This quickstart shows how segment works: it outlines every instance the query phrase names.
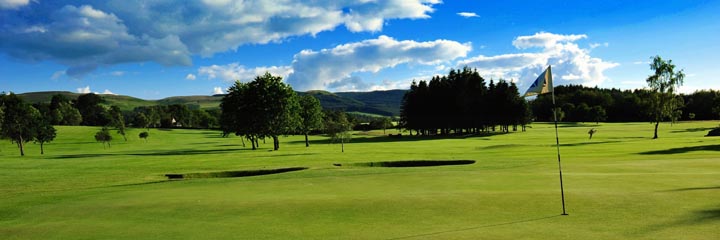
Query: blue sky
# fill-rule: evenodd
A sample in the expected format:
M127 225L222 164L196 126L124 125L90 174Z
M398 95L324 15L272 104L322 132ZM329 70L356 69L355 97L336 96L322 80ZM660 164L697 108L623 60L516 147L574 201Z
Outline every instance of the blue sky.
M321 0L314 1L148 0L68 1L63 0L0 0L0 91L11 92L60 91L110 93L152 99L183 95L208 95L222 92L236 80L247 81L266 71L281 76L297 90L362 91L407 88L413 80L426 80L437 74L446 74L451 68L474 67L487 79L505 79L515 81L523 91L547 65L552 65L555 83L628 89L643 88L650 71L647 63L655 54L671 60L687 74L682 92L692 92L699 89L720 89L718 61L716 56L720 51L720 1L673 0L669 1L553 1L441 1L437 0L343 1Z

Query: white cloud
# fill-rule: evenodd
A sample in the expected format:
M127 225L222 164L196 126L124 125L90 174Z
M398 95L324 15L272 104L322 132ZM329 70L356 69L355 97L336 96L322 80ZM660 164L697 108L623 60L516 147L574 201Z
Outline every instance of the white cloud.
M528 86L548 65L552 66L555 84L582 84L588 86L596 86L609 79L603 74L605 70L618 66L619 64L590 56L590 50L579 47L575 42L588 36L584 35L561 35L541 32L531 36L519 36L512 42L517 49L538 48L540 52L532 52L508 54L493 56L478 56L458 61L458 67L467 66L474 68L485 78L516 80L521 88Z
M196 80L196 75L192 74L187 74L185 78L185 79L190 80Z
M384 69L391 68L401 64L411 64L430 65L442 69L448 69L443 64L458 58L465 57L471 49L470 43L462 43L446 40L440 40L421 42L406 40L402 42L386 36L379 36L378 38L340 45L330 49L315 50L304 50L294 55L292 66L279 66L248 68L238 63L219 65L203 66L198 69L199 75L205 76L209 79L220 79L226 81L238 81L247 82L266 72L283 77L296 90L310 90L355 91L379 89L384 89L399 85L388 80L381 85L368 84L361 78L352 74L367 72L376 73Z
M116 95L118 95L114 93L107 89L105 89L105 91L101 94Z
M225 94L225 93L221 87L214 87L213 92L213 94Z
M458 42L447 40L440 40L421 42L407 40L401 41L385 36L381 36L376 39L366 40L359 42L344 44L331 49L323 49L319 51L304 50L294 56L292 65L293 73L288 76L288 81L295 89L302 90L324 89L331 90L347 88L357 88L368 87L361 84L362 80L352 76L353 73L366 72L377 73L383 69L395 67L400 64L411 63L426 65L432 65L441 64L461 57L465 57L471 49L470 43L463 44Z
M29 4L30 2L30 0L0 0L0 9L16 9Z
M650 62L646 61L636 61L631 64L637 65L644 64L650 64Z
M238 80L242 82L248 82L252 80L257 76L264 74L266 72L285 78L292 72L292 68L289 66L276 66L266 67L248 68L238 63L231 63L226 65L215 65L200 67L198 71L199 75L205 76L209 79L220 79L227 82L230 82Z
M607 42L603 42L605 43L592 43L589 45L591 49L597 48L602 46L607 47L609 46L609 43Z
M576 35L562 35L544 32L539 32L534 35L530 36L521 36L516 38L513 42L513 46L520 49L524 49L536 47L545 47L545 48L557 45L559 43L573 42L582 39L587 38L586 34Z
M62 71L57 71L52 74L51 78L52 80L56 80L65 75L65 71L64 70Z
M0 51L15 58L33 61L54 61L69 67L66 74L77 79L98 68L117 64L152 61L167 66L186 66L191 64L191 57L195 55L209 56L218 53L236 49L241 45L280 42L288 38L299 36L314 36L320 32L331 31L342 25L351 32L380 32L386 22L393 19L416 19L429 18L439 0L354 1L319 0L315 1L293 0L276 1L256 0L237 1L221 0L187 1L176 0L150 1L109 0L105 1L84 0L70 1L41 1L29 5L29 0L0 0L2 8L19 8L15 11L3 13L3 23L0 27Z
M175 65L189 65L191 62L187 48L176 35L169 35L154 37L148 34L134 35L122 19L114 14L105 12L88 5L76 6L66 5L57 9L48 9L51 13L44 19L38 19L36 24L30 29L43 29L30 31L26 28L22 30L5 27L0 28L0 51L5 51L11 56L18 58L36 61L47 60L53 60L68 66L67 75L76 78L81 77L101 66L105 66L122 63L152 61L168 66ZM28 23L20 21L12 24L24 25Z
M121 76L125 75L125 72L123 71L114 71L110 73L110 75L115 76Z
M91 93L90 87L88 86L87 86L83 88L77 88L77 93L84 94Z
M473 12L458 12L457 15L467 18L479 17L480 16Z

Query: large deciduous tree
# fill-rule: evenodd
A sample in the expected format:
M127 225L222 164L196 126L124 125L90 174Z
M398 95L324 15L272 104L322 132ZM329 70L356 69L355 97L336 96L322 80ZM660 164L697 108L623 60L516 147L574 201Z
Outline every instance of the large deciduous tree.
M300 110L300 115L302 122L299 127L301 132L304 134L305 138L306 147L309 147L308 135L310 131L322 129L323 127L323 115L322 108L318 99L311 95L305 95L299 98Z
M279 136L295 132L300 124L299 110L300 108L296 94L289 85L283 83L281 77L266 73L261 76L257 76L252 82L244 83L237 81L228 89L228 93L223 99L221 105L222 112L221 123L223 131L227 133L233 132L237 135L246 136L251 142L254 150L257 146L258 140L267 137L273 137L273 150L279 150Z
M654 74L649 76L646 80L653 93L650 97L649 102L649 114L653 123L655 123L654 134L653 140L658 138L658 129L659 123L676 115L678 110L683 103L676 97L675 93L678 88L683 85L685 75L682 70L676 71L676 67L670 59L666 61L659 56L652 57L653 62L650 65L650 69L654 71Z
M41 117L39 111L23 101L20 97L12 93L0 97L1 104L4 108L4 115L1 128L0 126L0 135L9 139L18 146L21 156L25 155L24 149L25 143L33 140L35 132L34 128L38 125L38 121Z

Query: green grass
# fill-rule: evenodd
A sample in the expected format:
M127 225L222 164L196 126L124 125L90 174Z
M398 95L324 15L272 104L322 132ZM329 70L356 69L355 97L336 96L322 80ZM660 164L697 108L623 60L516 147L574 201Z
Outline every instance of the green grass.
M661 124L660 139L652 140L652 125L648 123L561 124L560 137L568 216L560 216L561 210L553 125L536 123L526 132L467 138L437 138L433 137L392 139L374 134L356 135L341 154L339 144L329 144L324 136L311 136L311 147L306 149L301 136L281 138L281 151L271 151L271 141L255 151L242 147L240 137L221 138L219 132L200 130L151 130L147 143L137 137L141 129L130 129L128 143L118 135L107 150L92 135L99 129L87 127L58 127L58 138L45 146L46 155L39 155L39 145L29 144L25 158L7 139L0 146L0 239L402 239L720 239L720 138L703 137L717 122ZM204 173L288 168L308 166L307 170L268 175L236 178L215 178L168 181L165 173ZM475 160L475 164L431 167L394 168L361 167L353 164L405 160ZM591 141L587 139L589 128L599 129Z

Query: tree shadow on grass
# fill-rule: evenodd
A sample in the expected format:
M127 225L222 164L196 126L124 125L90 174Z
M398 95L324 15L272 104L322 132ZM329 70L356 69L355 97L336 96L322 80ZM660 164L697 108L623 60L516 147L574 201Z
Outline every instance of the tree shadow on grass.
M694 221L699 223L709 221L720 221L720 208L713 208L715 209L710 209L698 211L697 210L694 214Z
M197 150L179 150L157 151L147 152L127 153L85 154L59 155L51 158L58 159L66 159L85 158L89 158L111 156L181 156L194 155L217 154L230 153L247 152L254 151L250 148L235 148L231 149L219 149ZM256 157L268 157L291 156L311 155L315 155L315 153L300 153L296 154L280 154L268 156L253 156ZM258 149L257 152L263 152L263 149Z
M711 127L709 128L690 128L682 130L676 130L670 131L673 133L678 133L695 132L705 132L713 129L715 128Z
M537 218L521 220L509 222L500 223L484 225L466 228L451 230L434 232L414 235L398 237L393 238L389 238L390 240L405 239L428 237L440 235L449 233L453 233L473 230L503 226L519 224L523 223L539 221L559 217L563 215L552 215L554 216L549 216Z
M412 136L408 135L403 135L400 137L392 137L383 135L381 136L359 135L354 136L345 144L360 143L374 143L397 142L410 142L430 140L460 139L474 138L481 137L490 137L498 135L504 135L509 133L482 133L480 134L449 135L433 135L429 136L421 135L420 136L416 135ZM334 143L328 138L320 139L310 140L309 143L314 144L330 144ZM290 143L304 143L304 140L296 140L294 141L287 141ZM485 140L484 138L479 140Z
M665 192L670 192L687 191L704 190L716 190L714 189L720 190L720 186L714 186L710 187L702 187L684 188L668 190L662 191Z
M155 184L171 182L170 180L157 180L159 181L143 182L139 183L121 184L107 186L101 187L97 187L100 188L109 188L118 187L137 186L150 185Z
M661 150L642 152L638 154L647 155L655 155L674 154L678 154L691 152L696 151L720 151L720 145L706 145L704 146L683 147L679 148L673 148L665 150Z
M565 147L571 147L589 145L603 144L612 143L617 143L622 141L594 141L592 142L588 142L572 143L560 144L560 146ZM554 144L553 147L555 146Z
M128 153L109 153L87 154L82 154L60 155L51 157L57 159L63 159L86 158L100 157L109 156L163 156L186 155L192 155L213 154L228 153L232 152L245 151L250 149L239 148L241 149L220 149L198 150L179 150L157 151L148 152Z
M558 126L559 127L565 128L582 127L595 127L599 126L599 124L589 123L569 122L564 122L560 123L559 121Z
M672 228L681 228L690 225L702 224L710 222L720 222L720 207L715 207L715 208L693 211L685 217L679 220L649 226L646 230L648 232L660 231L665 229Z

